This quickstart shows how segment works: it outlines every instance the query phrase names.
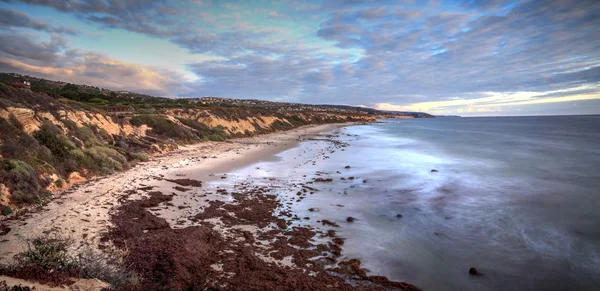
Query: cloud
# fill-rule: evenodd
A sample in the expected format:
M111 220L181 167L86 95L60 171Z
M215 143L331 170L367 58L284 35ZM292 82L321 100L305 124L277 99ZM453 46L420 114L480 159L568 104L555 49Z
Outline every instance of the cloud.
M530 105L593 100L600 103L600 91L598 86L583 86L583 87L561 90L545 92L528 92L494 93L496 92L483 93L483 97L472 98L468 99L456 98L449 100L439 101L421 102L404 105L396 105L388 103L377 103L373 107L381 110L404 111L424 111L437 114L465 114L472 113L501 112L507 107L515 107L525 105Z
M6 34L0 34L0 71L15 72L80 84L86 84L118 90L127 90L161 96L167 95L171 96L177 92L189 92L191 85L183 81L183 77L176 72L122 61L106 57L97 53L76 49L71 49L63 38L57 35L53 35L50 41L37 41L29 37Z
M285 1L272 5L263 2L251 6L244 2L196 1L190 3L146 0L61 1L25 0L20 2L54 9L106 30L121 29L174 43L192 54L212 55L219 60L184 64L190 74L198 76L196 84L157 82L166 86L162 91L182 95L204 95L283 100L311 103L360 104L390 108L410 108L416 110L457 111L476 113L505 111L514 107L587 100L598 91L600 78L600 1L525 0L521 1L459 1L455 3L430 1L426 5L419 1L326 1L314 3L292 3ZM27 42L34 34L17 35L12 29L1 31L0 41L14 41L12 45L0 44L0 55L5 61L12 60L31 66L61 68L82 67L81 74L87 78L101 78L115 65L118 69L114 75L125 74L134 67L114 64L104 59L95 66L89 53L67 46L56 29L26 14L6 9L0 11L11 17L2 17L0 24L53 34L49 41ZM264 23L286 23L276 27ZM167 73L154 67L154 72ZM265 21L265 17L281 21Z
M7 27L15 27L28 28L40 31L44 31L52 33L57 33L74 35L76 34L74 30L63 27L56 27L40 21L35 20L31 16L24 12L6 9L0 9L0 25Z

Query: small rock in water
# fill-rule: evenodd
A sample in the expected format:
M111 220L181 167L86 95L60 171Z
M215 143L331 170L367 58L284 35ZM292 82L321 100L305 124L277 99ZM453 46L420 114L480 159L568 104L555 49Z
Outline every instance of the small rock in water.
M396 216L397 218L401 218L404 216L401 214L397 214Z
M478 276L482 274L476 269L477 268L471 267L469 270L469 274L472 275Z
M432 169L431 172L438 172L438 170L434 169Z
M339 227L340 226L336 223L329 220L324 219L324 220L321 221L322 225L326 225L335 227Z
M344 167L346 168L344 169L347 169L352 168L348 165Z
M354 218L352 217L347 217L346 221L349 222L353 222L354 220Z

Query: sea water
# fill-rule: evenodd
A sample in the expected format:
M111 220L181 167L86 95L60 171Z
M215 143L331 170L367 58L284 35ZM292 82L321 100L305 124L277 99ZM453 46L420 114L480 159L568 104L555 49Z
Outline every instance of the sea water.
M242 177L275 177L308 181L321 171L323 177L333 177L335 182L314 184L320 191L295 204L292 209L301 217L307 216L311 218L306 224L322 219L333 220L342 226L336 230L339 236L346 238L343 253L344 258L359 258L372 275L383 275L393 280L410 282L425 290L600 290L600 116L449 118L384 120L380 123L343 128L339 139L350 146L332 152L320 141L307 141L268 160L236 170L233 174ZM473 266L484 275L474 277L467 272ZM346 223L347 216L355 217L354 223ZM309 212L308 208L317 208L319 212Z

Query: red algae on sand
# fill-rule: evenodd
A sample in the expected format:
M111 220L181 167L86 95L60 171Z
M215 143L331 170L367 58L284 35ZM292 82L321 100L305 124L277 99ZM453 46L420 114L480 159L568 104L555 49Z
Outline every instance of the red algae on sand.
M116 247L126 250L124 262L141 276L140 290L391 290L420 290L414 286L407 283L389 281L386 277L366 276L366 271L360 268L360 260L335 265L341 255L343 239L335 237L335 231L330 233L334 242L316 244L313 240L318 231L309 227L290 226L292 218L286 220L277 216L277 211L282 205L268 187L240 185L239 192L232 194L235 202L210 201L208 207L190 219L198 225L175 229L171 228L165 219L155 216L148 209L170 201L173 197L156 191L148 193L149 197L138 200L128 200L112 214L113 229L107 234L107 238L112 240ZM228 231L218 231L214 224L217 218ZM237 228L240 224L252 226L253 231Z

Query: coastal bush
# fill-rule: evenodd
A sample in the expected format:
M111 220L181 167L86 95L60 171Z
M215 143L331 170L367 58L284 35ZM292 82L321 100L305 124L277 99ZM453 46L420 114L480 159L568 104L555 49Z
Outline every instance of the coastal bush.
M73 245L72 240L56 235L42 236L27 240L27 249L14 257L16 261L9 265L0 263L0 275L4 275L31 280L39 281L43 283L48 282L59 285L67 283L74 277L92 279L98 279L111 285L111 290L138 290L140 279L136 273L128 270L109 256L101 253L86 249L72 256L68 251Z
M77 130L78 126L77 125L74 121L67 119L60 119L61 122L67 129L72 130Z
M86 147L90 147L98 144L98 141L92 130L87 126L84 125L84 126L77 128L75 132L75 136L82 141Z
M9 120L12 125L17 129L22 131L24 128L24 127L21 122L17 119L15 115L11 113L9 116Z
M280 131L287 130L293 127L292 126L292 125L288 123L279 120L275 120L270 126L272 130Z
M92 126L92 127L101 139L105 142L112 143L110 144L114 143L114 139L111 134L110 134L103 128L101 128L95 125Z
M130 123L135 126L140 126L144 124L152 128L152 130L148 133L161 137L172 138L172 139L185 141L187 142L197 140L198 136L191 131L185 128L178 125L170 120L163 117L150 115L137 115L130 120Z
M95 97L88 99L86 102L96 105L106 105L110 104L110 101L101 98Z
M13 211L11 207L7 205L3 206L2 207L1 213L4 217L5 216L9 215L13 213Z
M50 237L40 237L27 241L27 250L14 256L19 267L34 267L41 270L55 272L66 271L68 272L75 267L75 262L68 254L68 248L71 242L70 240L57 236Z
M295 126L300 126L305 125L308 123L302 119L297 115L292 115L287 117L286 116L286 120L290 123Z
M135 290L140 282L139 276L135 272L124 269L120 264L115 264L113 258L88 248L79 253L76 258L76 264L79 270L79 277L84 278L93 278L101 280L110 284L113 289L118 290Z
M195 120L188 119L182 118L178 118L179 121L185 125L198 131L199 132L207 132L211 129L208 126Z
M14 203L18 203L23 202L28 203L32 203L40 194L41 185L36 171L28 164L24 161L11 159L12 160L0 159L0 183L2 183L11 190L11 197Z
M131 157L131 159L139 161L146 161L148 160L148 156L146 154L139 152L134 152L129 154Z
M54 170L50 162L52 161L52 154L50 150L42 145L33 137L23 131L23 127L17 119L10 121L0 118L0 140L2 140L0 147L0 154L6 159L22 160L36 169L41 172L50 172Z
M90 164L89 161L84 162L94 171L103 174L110 174L116 171L120 171L129 167L128 163L126 158L117 151L111 148L100 146L95 146L87 149L83 153L90 158L94 164Z
M46 147L51 151L53 156L58 160L56 161L61 161L70 158L69 152L77 147L63 134L62 130L55 125L48 121L44 121L38 131L34 132L33 136L37 139L40 144Z

